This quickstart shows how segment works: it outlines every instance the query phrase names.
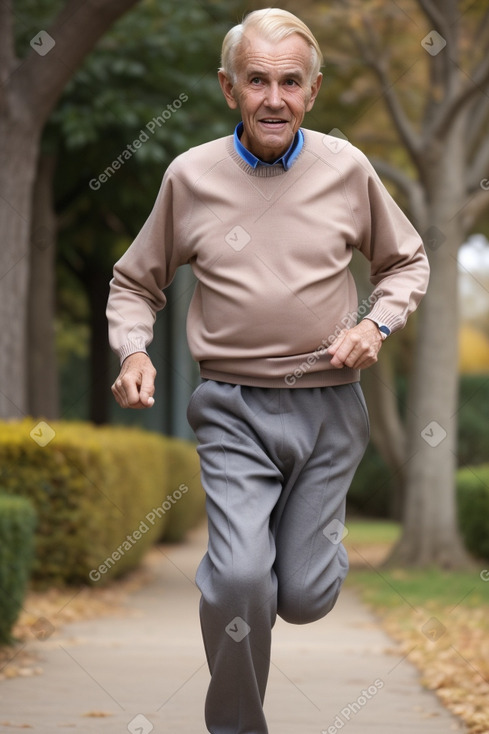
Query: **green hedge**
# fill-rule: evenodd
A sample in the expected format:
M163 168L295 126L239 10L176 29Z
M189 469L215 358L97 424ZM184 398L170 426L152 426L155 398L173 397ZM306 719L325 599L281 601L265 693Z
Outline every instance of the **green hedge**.
M187 531L196 525L205 515L205 494L201 486L199 458L196 449L190 454L187 442L174 438L168 438L168 472L170 479L170 490L169 495L174 502L169 512L170 517L162 538L167 542L178 542L183 539ZM169 506L167 501L165 507Z
M489 560L489 464L485 465L465 468L457 472L457 497L459 526L466 548L478 558Z
M170 475L171 439L139 429L116 427L96 427L90 424L54 422L48 425L30 419L17 423L0 424L0 488L8 493L29 498L37 510L38 522L33 578L44 583L102 583L135 567L151 544L165 536L172 522L172 513L164 510L166 498L179 486ZM197 453L193 444L182 441L181 461L191 465ZM202 493L200 486L195 482L186 494Z
M0 644L7 644L12 642L11 631L21 609L33 559L34 531L36 523L36 514L30 502L23 498L4 496L0 495Z

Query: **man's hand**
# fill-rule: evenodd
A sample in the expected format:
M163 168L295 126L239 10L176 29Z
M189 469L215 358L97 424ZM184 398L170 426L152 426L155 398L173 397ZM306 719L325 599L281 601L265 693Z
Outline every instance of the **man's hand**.
M365 317L359 324L352 328L341 332L334 343L326 350L332 356L331 363L332 367L341 368L345 366L355 369L364 369L370 366L376 362L378 353L382 345L382 338L377 325L372 321Z
M112 392L117 402L121 407L126 408L140 409L151 407L154 403L153 395L155 390L154 381L156 375L156 371L149 357L145 353L137 352L127 357L124 361L119 375L112 387Z

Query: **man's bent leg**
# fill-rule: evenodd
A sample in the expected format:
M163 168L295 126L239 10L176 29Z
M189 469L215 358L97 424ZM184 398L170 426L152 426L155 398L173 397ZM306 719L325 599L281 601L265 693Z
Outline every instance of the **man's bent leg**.
M300 624L317 620L329 612L335 603L348 570L347 554L341 542L344 529L346 495L357 467L364 453L368 440L368 420L365 403L358 382L337 387L321 388L321 396L306 390L291 396L295 403L302 403L299 411L295 405L296 415L305 417L301 429L299 416L294 420L299 435L307 435L308 430L314 442L311 454L297 476L291 475L290 486L285 488L274 517L277 557L274 567L278 580L278 614L288 622Z

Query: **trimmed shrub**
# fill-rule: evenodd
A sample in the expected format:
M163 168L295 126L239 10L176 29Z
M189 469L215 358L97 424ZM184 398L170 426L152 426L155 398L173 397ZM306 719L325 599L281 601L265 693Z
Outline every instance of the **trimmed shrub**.
M466 548L478 558L489 560L489 464L470 468L461 469L457 474L457 497L459 526Z
M165 542L180 542L185 536L186 532L197 524L205 515L205 493L201 485L199 457L195 446L185 441L174 438L168 438L168 471L170 482L167 504L171 498L173 504L169 510L169 521L165 528L162 538Z
M36 513L30 502L20 497L12 497L0 495L0 644L8 644L12 642L11 631L21 609L32 564L34 543L34 533L36 522Z
M171 441L165 437L139 429L115 427L96 427L88 423L36 422L28 419L18 423L0 424L0 486L7 493L31 499L39 518L36 539L36 552L33 570L34 581L48 583L102 583L135 567L151 544L160 539L172 515L161 510L162 502L180 484L169 476L170 465L169 456ZM186 443L186 455L194 456L195 450L192 444ZM189 486L189 496L195 490Z
M460 387L458 421L458 466L479 466L489 462L489 422L487 418L487 406L489 402L489 375L480 375L476 376L465 376L460 379Z
M347 507L349 513L366 517L376 517L381 518L390 516L390 507L392 503L393 489L393 479L390 471L372 443L369 443L353 479L347 495Z

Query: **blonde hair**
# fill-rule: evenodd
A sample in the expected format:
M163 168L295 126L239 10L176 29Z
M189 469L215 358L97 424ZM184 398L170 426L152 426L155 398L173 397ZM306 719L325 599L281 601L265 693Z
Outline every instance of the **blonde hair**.
M315 79L319 73L323 60L322 52L316 39L306 24L293 14L280 8L267 8L250 12L241 23L231 28L224 38L222 46L220 71L224 72L234 84L236 80L236 71L235 62L238 50L246 31L250 29L255 29L267 39L273 41L278 42L294 34L298 34L307 42L311 49L311 79Z

